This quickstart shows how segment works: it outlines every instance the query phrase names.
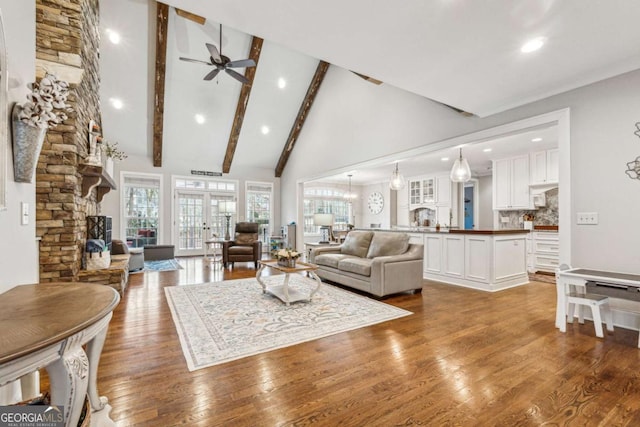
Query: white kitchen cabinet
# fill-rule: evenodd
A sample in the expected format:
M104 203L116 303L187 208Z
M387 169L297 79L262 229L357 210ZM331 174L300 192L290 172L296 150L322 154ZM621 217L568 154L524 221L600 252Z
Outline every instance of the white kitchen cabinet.
M421 208L428 208L438 210L437 208L442 208L437 216L437 222L443 225L445 224L450 225L449 211L452 205L452 197L453 192L452 185L448 174L442 174L440 175L428 175L416 177L409 179L409 188L407 194L409 203L408 207L410 211Z
M464 277L465 257L465 235L446 234L442 240L443 264L443 273L447 276L460 278Z
M557 184L559 172L559 149L555 149L551 150L546 150L530 153L530 185Z
M528 283L527 264L527 252L526 237L524 233L495 234L470 233L425 233L424 256L424 278L483 290L492 291Z
M436 194L435 181L435 177L427 177L422 180L422 204L432 204L436 202Z
M534 270L537 271L553 272L558 268L559 262L559 234L555 232L538 231L533 233L533 242Z
M412 206L420 206L422 199L422 180L410 180L408 186L409 192L408 197L409 195L409 201L410 209L412 210L415 208Z
M436 206L436 222L443 226L451 226L451 209L450 205L445 205L443 206Z
M497 160L493 161L493 206L494 210L530 209L531 205L529 190L529 155L523 155L505 159Z
M532 273L535 272L535 256L533 248L533 244L534 238L533 239L533 234L532 232L528 234L527 235L526 239L527 255L527 271Z
M424 272L426 273L441 274L442 270L442 234L425 234L424 241Z
M409 237L409 243L412 244L424 244L424 238L422 233L407 233Z
M489 283L491 276L491 259L490 255L492 250L491 245L492 239L490 236L476 235L468 235L465 241L465 252L467 255L465 258L465 279L480 282Z
M547 177L548 183L558 183L559 177L559 152L558 148L553 150L547 150Z
M435 177L436 187L436 204L440 206L450 206L452 201L452 183L449 175L440 175Z
M494 248L493 250L495 258L501 260L501 262L496 262L494 268L494 277L496 281L510 280L515 277L520 277L522 273L527 271L526 237L522 235L510 236L506 236L496 236L494 240Z

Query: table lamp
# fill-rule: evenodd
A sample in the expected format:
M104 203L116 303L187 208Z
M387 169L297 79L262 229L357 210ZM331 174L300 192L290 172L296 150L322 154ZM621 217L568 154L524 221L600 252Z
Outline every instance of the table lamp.
M333 214L325 214L319 213L314 215L314 225L320 226L321 238L320 243L329 243L329 227L333 226L334 220Z

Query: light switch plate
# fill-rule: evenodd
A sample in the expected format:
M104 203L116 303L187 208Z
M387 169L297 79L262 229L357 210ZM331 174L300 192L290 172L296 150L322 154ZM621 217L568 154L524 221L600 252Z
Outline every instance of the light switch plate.
M21 225L28 225L29 221L29 204L25 202L21 202Z

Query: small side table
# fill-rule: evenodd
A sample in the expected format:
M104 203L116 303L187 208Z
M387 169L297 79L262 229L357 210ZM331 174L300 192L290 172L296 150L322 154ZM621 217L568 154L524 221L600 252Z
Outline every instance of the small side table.
M214 267L218 266L222 267L222 253L223 245L226 239L218 238L214 238L205 241L204 244L204 258L203 258L205 262L212 262Z
M291 302L304 301L311 302L312 297L319 289L322 283L320 279L315 272L319 267L313 264L297 261L295 267L286 267L278 265L277 260L270 260L258 261L260 267L256 274L256 278L262 287L264 293L268 292L275 296L289 306ZM290 289L288 286L290 273L301 273L306 271L315 280L317 284L316 288L312 290L308 293L300 291L296 289ZM267 266L279 271L285 273L284 279L282 285L276 285L268 286L261 278L261 273Z
M144 248L140 247L141 248L129 248L130 259L129 262L129 271L135 271L144 269Z

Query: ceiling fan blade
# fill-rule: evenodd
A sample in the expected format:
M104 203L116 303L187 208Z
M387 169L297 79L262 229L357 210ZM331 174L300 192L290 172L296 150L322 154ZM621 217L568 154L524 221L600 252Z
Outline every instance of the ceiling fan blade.
M249 82L249 80L244 76L238 73L233 70L227 68L226 70L225 68L226 73L227 73L234 78L244 84L250 83Z
M178 59L189 62L200 63L208 65L213 65L212 63L199 60L189 58L181 57Z
M242 59L244 60L240 60L232 61L226 64L227 69L228 68L240 68L255 67L256 65L255 61L252 59Z
M213 79L220 71L220 70L221 69L217 68L213 70L206 75L203 80L207 80L208 81Z
M220 54L216 46L213 45L208 43L205 43L206 46L214 62L219 63L223 62L222 61Z

